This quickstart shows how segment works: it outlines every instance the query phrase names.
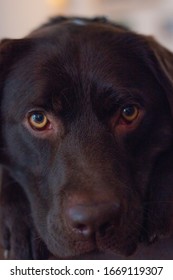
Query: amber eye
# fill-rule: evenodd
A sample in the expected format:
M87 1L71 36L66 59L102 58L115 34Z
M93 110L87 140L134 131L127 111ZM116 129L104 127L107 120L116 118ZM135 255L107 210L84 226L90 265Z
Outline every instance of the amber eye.
M45 129L48 123L48 120L46 116L43 112L39 112L35 111L37 112L33 112L29 115L29 119L28 119L30 124L32 128L37 130L41 130Z
M139 112L139 108L135 105L129 105L125 106L122 110L121 115L125 121L130 122L134 121L138 116Z

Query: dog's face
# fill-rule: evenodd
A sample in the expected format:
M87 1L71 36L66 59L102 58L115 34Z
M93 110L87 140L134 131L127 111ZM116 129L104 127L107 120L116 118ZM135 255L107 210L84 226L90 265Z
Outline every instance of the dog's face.
M168 232L170 225L169 219L163 213L170 212L170 205L165 204L160 207L160 196L163 192L163 187L168 188L172 177L162 182L161 178L171 161L172 135L172 121L170 99L166 91L172 90L170 81L162 70L147 39L115 26L101 23L66 21L62 23L47 25L32 33L28 37L21 40L4 41L1 45L1 70L3 77L1 84L1 158L13 176L23 187L29 200L36 228L51 252L56 256L68 257L98 250L125 255L131 254L142 239L149 239Z

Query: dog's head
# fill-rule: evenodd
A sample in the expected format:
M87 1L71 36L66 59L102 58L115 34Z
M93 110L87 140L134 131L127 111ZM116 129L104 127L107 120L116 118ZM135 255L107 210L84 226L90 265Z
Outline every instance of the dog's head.
M77 255L96 250L127 255L133 252L141 240L150 240L154 237L168 234L170 230L172 210L170 201L172 195L171 188L173 181L171 171L173 166L172 147L172 126L173 92L172 82L173 66L173 55L150 38L138 35L104 20L94 20L58 18L31 33L28 37L18 40L6 40L1 43L0 55L1 121L1 161L10 171L12 175L23 187L28 197L37 230L53 254L65 257Z

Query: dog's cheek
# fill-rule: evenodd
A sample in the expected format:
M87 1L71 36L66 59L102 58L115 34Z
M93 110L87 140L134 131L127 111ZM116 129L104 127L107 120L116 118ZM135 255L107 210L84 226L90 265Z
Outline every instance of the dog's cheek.
M147 195L148 199L146 201L145 206L146 218L147 240L150 242L152 242L154 238L158 237L169 236L171 232L173 225L172 220L173 222L173 206L170 202L173 197L173 191L171 187L173 179L172 171L173 161L173 153L169 151L162 156L156 164L151 176L151 180L149 186Z
M23 174L29 175L37 178L41 178L46 172L47 168L53 160L51 156L56 154L52 152L54 148L49 141L38 139L30 134L21 124L16 123L12 125L7 123L4 128L5 149L9 160L9 167L11 162L13 165L11 169L17 172L23 170Z

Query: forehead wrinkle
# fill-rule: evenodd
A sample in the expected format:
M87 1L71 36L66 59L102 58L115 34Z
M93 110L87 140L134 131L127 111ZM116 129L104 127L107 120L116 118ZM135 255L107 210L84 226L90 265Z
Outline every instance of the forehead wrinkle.
M117 54L112 48L117 44L110 39L108 41L112 43L112 47L108 44L100 41L100 37L99 33L95 32L91 35L87 33L87 37L92 39L86 41L85 34L80 34L80 40L78 35L75 35L75 39L65 35L61 42L58 38L52 42L47 42L47 44L45 39L35 50L35 52L32 56L32 66L31 63L31 57L28 55L22 63L28 66L23 67L22 71L18 70L19 78L24 68L25 70L25 81L21 86L20 81L18 87L22 93L26 92L26 95L30 95L30 101L34 102L42 98L43 94L47 95L45 88L46 81L48 85L47 90L50 90L49 85L53 85L56 82L55 88L53 88L53 92L58 96L61 92L67 96L67 93L75 95L77 101L84 105L89 103L90 95L92 95L92 85L93 81L98 81L97 85L99 84L103 87L103 79L113 83L117 83L118 71L118 56L120 49ZM16 91L16 97L19 96L17 103L25 103L25 98ZM73 88L72 92L68 91L67 84L69 85L70 82L70 89ZM64 78L62 90L58 83L61 83ZM116 55L112 58L110 56L116 53ZM97 42L95 35L99 38ZM42 78L43 73L45 74L44 79ZM47 79L50 79L50 84ZM49 49L50 45L52 49ZM24 76L23 72L21 76Z

